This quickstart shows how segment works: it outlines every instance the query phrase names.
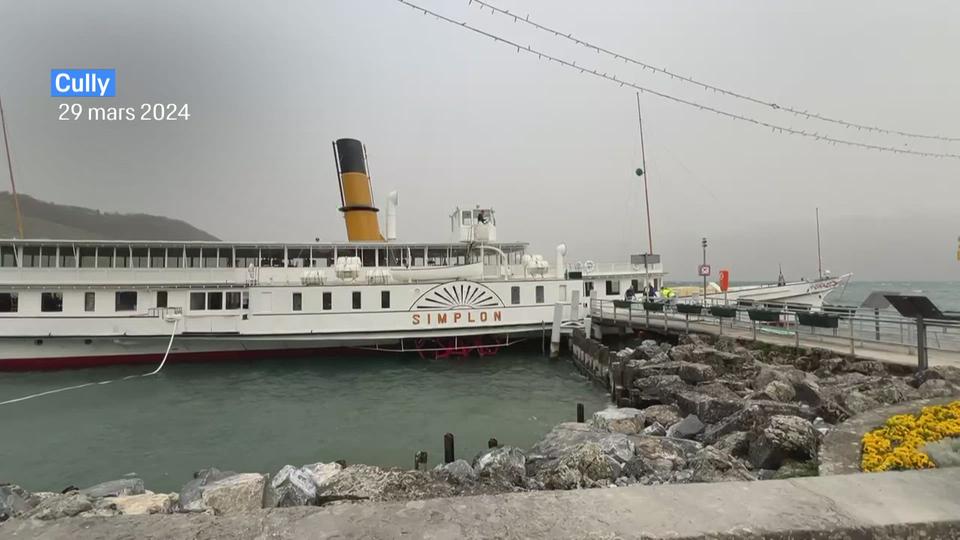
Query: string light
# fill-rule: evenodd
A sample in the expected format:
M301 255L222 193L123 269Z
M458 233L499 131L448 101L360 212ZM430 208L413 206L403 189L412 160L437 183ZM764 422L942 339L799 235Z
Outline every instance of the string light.
M828 136L819 133L796 129L771 123L709 106L696 102L654 90L585 66L551 55L527 45L523 45L472 26L465 22L450 18L406 0L395 0L398 2L436 19L474 32L516 49L518 53L524 52L580 72L615 83L622 87L626 86L642 92L732 119L741 121L770 129L775 133L803 136L817 141L887 152L933 158L943 158L960 159L960 154L930 152L906 149L889 146L871 144Z
M470 4L475 3L482 8L490 9L492 14L497 14L512 18L516 22L521 22L560 38L570 41L589 49L625 62L634 64L677 80L728 96L796 115L804 118L826 122L870 132L914 138L955 142L960 141L960 137L955 137L907 132L851 122L803 110L781 105L702 82L641 61L577 38L568 33L564 33L538 23L530 19L529 15L522 17L504 9L499 8L481 0L470 0Z

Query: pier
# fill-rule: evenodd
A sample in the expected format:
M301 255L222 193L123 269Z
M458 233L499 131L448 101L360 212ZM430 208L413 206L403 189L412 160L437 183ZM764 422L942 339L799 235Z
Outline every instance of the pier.
M699 305L598 300L590 303L591 335L595 337L639 331L664 336L676 336L692 333L726 336L740 340L761 342L776 346L825 349L844 356L896 365L920 368L939 365L960 366L960 321L943 319L913 319L872 310L845 309L813 313L796 310L794 306L772 303L755 306L718 304L704 308Z

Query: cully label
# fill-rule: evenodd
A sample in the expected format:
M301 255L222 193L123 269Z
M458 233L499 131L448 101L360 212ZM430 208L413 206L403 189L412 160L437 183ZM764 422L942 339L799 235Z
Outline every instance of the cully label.
M52 69L50 77L50 97L116 97L116 80L115 69Z

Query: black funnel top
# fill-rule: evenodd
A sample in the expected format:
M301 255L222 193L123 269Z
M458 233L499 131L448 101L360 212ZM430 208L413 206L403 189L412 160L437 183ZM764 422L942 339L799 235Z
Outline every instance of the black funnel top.
M335 143L339 160L340 173L358 173L367 174L364 159L364 152L362 143L357 139L338 139Z

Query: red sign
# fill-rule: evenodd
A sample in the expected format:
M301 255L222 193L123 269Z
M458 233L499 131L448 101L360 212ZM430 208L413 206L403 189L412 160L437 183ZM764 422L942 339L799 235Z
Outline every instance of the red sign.
M703 265L699 265L698 270L698 275L705 277L711 275L711 269L710 265L704 264Z

